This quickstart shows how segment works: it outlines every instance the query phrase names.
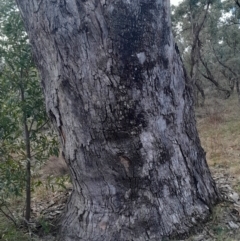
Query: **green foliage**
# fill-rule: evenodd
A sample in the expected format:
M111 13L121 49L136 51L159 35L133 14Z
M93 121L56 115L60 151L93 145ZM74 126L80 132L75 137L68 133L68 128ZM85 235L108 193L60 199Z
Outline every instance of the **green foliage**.
M49 188L54 192L56 187L58 190L59 188L64 190L65 189L67 188L65 184L68 183L70 183L70 177L69 175L66 175L57 177L52 176L48 176L47 181L45 185L46 189L50 189Z
M17 8L14 0L0 0L0 81L0 179L0 199L4 200L12 195L22 195L24 189L26 184L26 166L27 160L31 160L31 166L34 168L39 161L43 161L47 159L49 155L56 154L58 145L55 134L50 130L41 89L37 72L33 62L30 50L30 44Z
M43 233L44 235L48 235L52 230L54 226L47 220L43 217L40 217L39 222L40 225Z
M12 159L6 159L8 160L2 162L0 165L0 179L1 177L0 186L0 198L3 200L7 198L12 195L17 196L21 195L25 184L25 177L24 179L25 173L21 170L23 170L23 167L21 163L16 161Z
M211 88L217 90L218 94L223 97L228 97L233 91L234 87L238 82L240 58L239 52L240 50L240 33L239 29L240 21L240 10L235 1L205 0L185 0L178 6L173 8L172 16L174 34L184 61L185 66L190 76L195 77L194 81L198 83L204 90ZM202 21L207 8L207 4L210 4L204 23L198 35L197 32ZM197 35L197 45L194 45L194 39ZM191 71L195 70L195 76L191 75Z
M22 232L18 230L12 225L5 220L0 220L0 222L3 222L0 225L0 240L5 241L27 241L33 240L35 239L31 239L28 234Z

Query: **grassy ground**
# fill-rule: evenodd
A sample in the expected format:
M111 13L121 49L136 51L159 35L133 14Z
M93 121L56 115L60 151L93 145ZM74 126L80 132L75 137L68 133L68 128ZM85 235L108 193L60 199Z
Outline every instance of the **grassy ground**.
M224 169L226 173L234 177L234 184L236 187L240 186L240 105L237 100L236 95L227 100L207 100L204 107L198 108L196 109L197 123L199 133L202 145L206 152L207 160L210 167L213 171L220 168Z
M27 230L23 232L23 230L18 228L16 228L21 226L19 221L17 221L17 213L21 213L21 208L24 202L23 198L19 197L15 197L14 199L9 200L5 200L7 207L6 209L6 206L1 204L0 209L0 240L7 241L26 241L30 240L29 237ZM11 219L15 221L17 223L14 223ZM7 216L9 217L11 218L7 218Z
M236 97L234 96L227 100L219 100L213 99L205 101L205 106L196 109L196 116L198 129L202 145L207 153L207 159L211 170L214 175L222 175L223 179L237 192L240 193L240 106ZM238 217L239 215L239 220L234 220L240 225L240 207L236 207L233 203L228 202L224 202L216 206L208 222L202 226L200 226L201 231L185 240L190 241L240 241L240 229L233 229L229 228L228 223L230 219L233 211L239 210ZM0 240L7 241L26 241L30 240L35 241L48 240L47 238L43 239L36 236L30 236L28 230L17 230L11 222L0 213ZM46 191L46 189L42 186L37 189L33 196L33 209L38 206L39 206L37 202L41 199L47 199L52 196L51 190Z
M54 239L53 234L56 230L55 221L58 217L59 211L63 209L65 205L67 199L66 192L71 186L67 175L60 177L52 177L51 183L46 179L41 180L43 184L36 187L32 193L31 214L31 219L28 227L24 224L23 213L25 201L24 195L7 200L7 207L0 207L0 241L51 241Z
M223 186L230 187L232 192L240 193L240 105L236 96L233 96L226 100L208 99L205 103L204 107L200 107L196 109L196 114L197 126L202 145L206 152L206 155L209 166L214 177L220 176L223 182ZM208 222L202 226L200 226L200 230L197 235L192 236L186 241L240 241L240 228L233 228L229 227L229 222L233 222L239 226L240 218L240 206L232 202L222 202L214 208L213 212Z
M7 219L1 215L0 216L0 240L7 241L26 241L30 240L29 237L29 235L21 230L16 229L14 225Z

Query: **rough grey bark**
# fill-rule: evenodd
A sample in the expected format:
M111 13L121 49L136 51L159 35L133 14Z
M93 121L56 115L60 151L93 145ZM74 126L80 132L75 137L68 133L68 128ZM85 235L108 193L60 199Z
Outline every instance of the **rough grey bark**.
M40 72L48 111L61 136L63 152L69 166L74 188L61 224L60 240L69 241L78 240L95 241L130 240L134 241L161 240L165 237L185 233L199 221L205 219L210 212L210 208L219 198L207 165L204 151L201 147L194 117L191 89L186 82L181 60L176 52L171 30L169 1L162 0L17 0L32 46L37 65Z

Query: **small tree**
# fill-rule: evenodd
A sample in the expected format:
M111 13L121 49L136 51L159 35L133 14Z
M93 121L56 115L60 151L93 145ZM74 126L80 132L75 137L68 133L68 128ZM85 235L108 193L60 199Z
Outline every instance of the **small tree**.
M1 185L0 192L4 196L10 193L19 194L21 193L26 183L26 207L25 218L28 223L30 218L31 202L31 165L35 164L37 160L43 160L47 158L50 153L53 153L57 145L55 138L49 137L48 131L43 131L43 127L48 123L48 119L45 109L41 90L36 70L32 60L28 38L24 30L23 25L14 1L10 1L0 0L1 15L0 19L1 23L0 34L0 54L1 58L0 79L1 92L0 99L0 149L1 153L0 172ZM26 168L25 175L22 168Z

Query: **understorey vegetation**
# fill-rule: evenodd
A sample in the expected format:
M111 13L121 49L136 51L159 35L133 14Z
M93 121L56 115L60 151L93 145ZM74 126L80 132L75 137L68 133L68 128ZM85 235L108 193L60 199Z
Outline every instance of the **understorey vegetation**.
M7 1L1 0L0 3L0 104L0 215L5 218L16 228L23 226L28 226L31 221L32 200L31 199L32 194L37 187L41 185L45 185L49 188L55 183L61 184L61 180L52 180L45 184L36 177L38 172L51 155L58 155L58 141L55 132L51 130L50 123L45 110L45 106L38 76L31 54L29 41L17 8L15 2L11 0ZM0 237L9 240L13 240L7 235ZM7 227L10 226L10 230L14 230L8 223ZM5 231L1 229L0 233Z

